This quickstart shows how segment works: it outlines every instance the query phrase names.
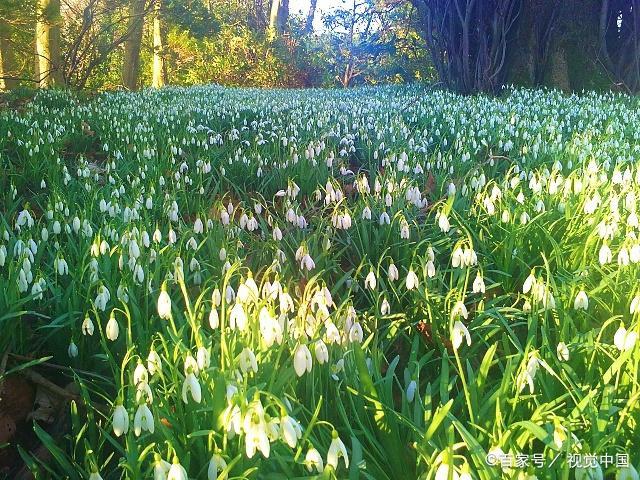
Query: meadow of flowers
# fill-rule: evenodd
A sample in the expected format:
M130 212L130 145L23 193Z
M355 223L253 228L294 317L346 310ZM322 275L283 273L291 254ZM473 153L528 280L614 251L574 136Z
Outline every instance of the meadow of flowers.
M229 89L211 86L128 93L106 93L81 100L69 92L41 92L21 110L0 112L0 317L2 349L34 360L10 363L6 371L38 371L59 385L74 381L79 396L65 407L71 413L68 431L55 440L42 423L32 426L51 454L46 462L23 448L19 454L37 478L102 479L330 478L397 479L592 478L638 479L640 456L640 219L640 100L620 95L587 93L568 97L552 91L513 90L498 98L460 96L419 86L365 88L346 91ZM39 370L44 360L63 366L55 375Z

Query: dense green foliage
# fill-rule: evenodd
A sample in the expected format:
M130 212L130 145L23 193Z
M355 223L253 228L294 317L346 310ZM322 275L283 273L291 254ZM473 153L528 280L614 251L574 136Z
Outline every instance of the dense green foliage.
M380 479L604 478L638 478L634 469L604 464L589 470L570 468L570 456L628 454L636 468L639 460L640 250L638 211L640 196L640 106L637 99L615 94L565 97L553 91L513 90L502 98L470 97L415 86L324 90L270 90L211 87L103 94L80 101L70 92L43 91L19 112L0 112L0 322L2 349L62 364L80 387L80 400L70 403L71 431L55 444L42 425L33 428L54 456L45 463L23 449L22 456L39 478L128 478L165 478L172 461L170 479L216 477L222 470L235 478L297 478L303 476ZM488 465L505 454L539 454L545 468Z

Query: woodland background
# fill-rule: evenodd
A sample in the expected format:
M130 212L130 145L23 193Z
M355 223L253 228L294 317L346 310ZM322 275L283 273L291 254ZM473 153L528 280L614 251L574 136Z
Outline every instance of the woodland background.
M548 86L568 91L611 88L634 93L640 91L640 0L348 0L322 18L323 28L313 29L317 0L312 0L308 13L294 14L287 0L45 0L1 0L0 5L0 89L66 87L91 91L211 83L235 86L284 87L319 87L421 81L439 83L463 93L498 93L506 83L532 87Z

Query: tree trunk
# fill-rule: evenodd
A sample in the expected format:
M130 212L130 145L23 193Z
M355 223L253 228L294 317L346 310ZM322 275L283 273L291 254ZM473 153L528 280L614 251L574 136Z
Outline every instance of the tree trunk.
M272 0L270 14L269 18L268 37L273 40L277 35L278 19L278 14L280 7L280 0Z
M36 79L40 88L48 88L57 85L62 85L63 81L61 68L60 47L60 25L61 21L60 8L60 0L38 0L37 5L36 40L36 51L37 75Z
M16 83L16 80L9 77L15 76L13 57L13 50L10 45L10 25L0 18L0 91L8 90L15 87Z
M306 33L310 33L313 29L313 24L315 16L315 13L317 5L317 0L311 0L310 3L309 9L307 15L303 32Z
M570 92L571 90L568 61L565 48L561 46L557 46L553 51L551 55L551 69L550 73L551 79L551 85L565 92Z
M167 84L166 77L165 52L161 7L161 1L157 0L153 10L155 10L153 26L153 61L152 84L153 88L159 88Z
M138 81L140 62L140 53L144 22L144 18L145 0L132 0L130 7L130 16L128 30L128 37L125 43L122 77L123 86L129 90L136 90L138 87Z
M278 33L282 33L287 30L287 26L289 14L289 0L280 0L280 7L277 14L277 25Z

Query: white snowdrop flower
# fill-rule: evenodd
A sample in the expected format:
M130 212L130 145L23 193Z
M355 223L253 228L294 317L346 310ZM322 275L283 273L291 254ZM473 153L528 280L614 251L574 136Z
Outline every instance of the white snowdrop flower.
M280 431L282 439L292 449L296 448L298 442L302 437L302 430L299 424L296 420L286 414L280 421L281 426Z
M173 462L167 474L167 480L189 480L188 474L183 466L179 462L178 458L174 456Z
M600 466L596 461L593 465L585 466L577 466L575 469L575 480L603 480L604 478L602 470Z
M161 291L157 303L157 309L159 317L163 319L167 320L171 318L171 300L166 290L166 284L162 284Z
M381 225L385 225L383 224L389 225L391 222L389 215L388 216L387 212L383 212L380 216L379 219L379 224Z
M206 348L202 346L198 348L196 355L198 367L200 371L206 370L210 365L210 359L211 355L209 349Z
M640 475L636 469L632 464L628 464L630 465L620 467L616 474L616 480L640 480Z
M560 361L568 361L570 353L568 347L564 342L560 342L557 346L557 356Z
M618 254L617 259L618 265L625 267L629 265L630 261L630 258L628 250L624 247L622 247Z
M536 351L529 354L527 363L526 368L522 369L517 378L517 385L520 392L528 385L530 393L533 394L534 390L534 379L537 372L540 361Z
M199 234L203 233L204 229L204 225L201 219L199 217L195 219L194 226L194 233Z
M317 360L319 364L323 364L329 361L329 354L328 349L325 343L320 339L315 342L314 349L315 355Z
M528 294L536 283L536 279L532 271L525 281L523 285L523 289L522 290L523 294Z
M620 326L616 332L614 336L614 345L622 352L630 350L633 348L637 340L638 336L637 332L633 331L627 331L622 322Z
M156 243L160 243L162 239L162 235L159 229L156 229L153 234L153 241Z
M454 319L459 316L462 316L465 320L468 319L468 313L467 309L465 305L462 301L457 301L454 305L451 311L451 318Z
M448 459L448 455L445 455L445 459L440 463L436 472L434 480L460 480L460 475L456 472L452 463Z
M308 253L303 256L303 257L301 261L301 268L302 270L307 269L305 270L309 271L315 268L315 263L309 254Z
M308 348L305 344L299 344L294 353L294 369L299 378L306 372L310 374L312 367L312 358L311 353Z
M325 322L325 338L326 342L330 344L335 343L340 343L340 334L336 326L330 319Z
M365 286L371 290L375 290L377 285L377 282L375 274L373 270L371 270L368 274L365 279Z
M137 410L134 416L134 432L136 436L140 436L143 431L147 431L153 435L155 428L153 416L151 411L146 403L143 403L139 405Z
M248 319L242 303L236 302L231 310L230 315L230 325L232 329L237 329L241 331L245 331L247 327Z
M316 473L322 473L324 470L324 463L319 451L312 447L307 451L305 458L304 463L308 471L312 473L315 468Z
M193 373L188 373L185 378L182 388L182 399L185 404L189 402L187 394L190 394L194 402L199 403L201 402L202 396L201 387L195 374Z
M283 337L283 332L280 324L269 311L266 307L262 307L259 314L259 319L260 331L267 348L271 347L276 341L281 344Z
M109 340L114 341L118 339L119 333L119 325L112 313L106 326L105 331L106 335Z
M243 420L243 429L245 433L246 456L251 459L258 450L262 453L263 457L268 458L270 453L270 443L267 431L267 426L264 417L264 412L258 400L257 405L250 407Z
M350 328L348 333L350 342L362 343L364 335L362 327L360 323L356 321Z
M456 247L452 253L451 259L451 263L453 268L458 268L463 267L465 262L464 257L464 250L459 246L457 247Z
M224 458L219 455L214 453L211 458L208 465L207 474L207 480L216 480L220 477L217 475L227 469L227 463Z
M458 350L462 343L464 338L466 340L467 346L471 346L471 339L470 334L468 330L464 324L460 321L456 321L453 326L451 334L451 338L454 350Z
M68 265L65 259L63 258L58 258L56 262L56 268L58 275L63 276L68 275L69 271Z
M19 231L22 227L27 226L25 227L30 228L34 225L34 221L29 211L25 209L18 214L15 224L16 229Z
M334 430L332 433L332 440L328 451L327 456L326 464L331 466L337 470L340 458L343 458L345 466L345 468L349 468L349 459L348 454L346 448L344 444L339 437L337 432Z
M630 304L630 310L629 310L631 315L636 315L634 314L640 313L640 295L636 295L632 300Z
M209 314L208 321L209 319L209 326L214 330L218 328L219 326L219 315L216 308L214 307L213 307Z
M443 233L447 233L450 229L450 225L449 221L447 217L443 212L439 212L438 216L437 214L438 220L438 225L440 229Z
M391 282L396 281L398 280L399 276L399 272L397 268L394 263L389 264L388 273L388 277Z
M408 290L412 290L418 287L419 281L417 276L413 270L414 269L410 269L407 275L405 283Z
M161 359L158 353L153 348L149 353L147 360L147 367L148 371L151 376L155 375L155 373L162 371L162 364Z
M603 244L599 251L599 257L598 255L600 265L604 265L611 262L612 260L612 253L608 245L604 244Z
M252 372L257 373L258 369L257 359L253 351L249 348L245 347L242 351L239 357L239 362L242 372L246 374L252 371Z
M91 472L91 473L89 476L89 480L104 480L102 476L100 475L98 471L95 470Z
M143 364L139 361L134 371L133 382L136 386L141 383L148 383L148 379L149 379L147 370Z
M410 235L410 229L409 225L405 219L403 218L400 223L400 235L402 239L409 239Z
M127 433L129 428L129 418L128 414L126 410L122 404L118 404L115 408L112 418L112 426L114 433L117 437Z
M89 336L93 335L95 327L90 317L87 314L84 319L81 328L83 334L85 335L89 335Z
M482 293L484 294L486 290L486 287L483 279L479 272L478 272L475 279L473 283L472 289L473 293Z
M588 298L586 293L584 290L580 290L576 296L574 302L574 309L577 310L581 309L583 310L587 310L588 308Z
M381 309L381 315L385 316L390 314L391 309L390 304L386 298L384 298L381 304L380 311Z

